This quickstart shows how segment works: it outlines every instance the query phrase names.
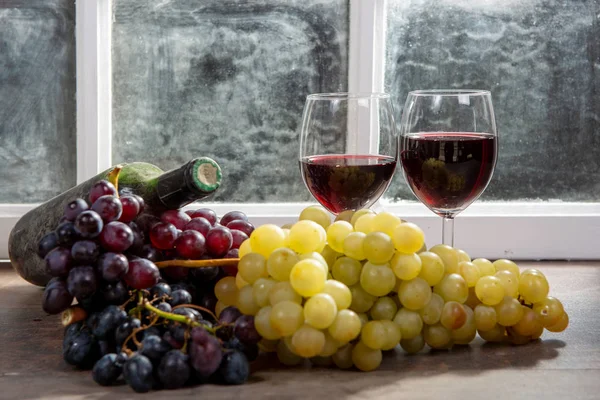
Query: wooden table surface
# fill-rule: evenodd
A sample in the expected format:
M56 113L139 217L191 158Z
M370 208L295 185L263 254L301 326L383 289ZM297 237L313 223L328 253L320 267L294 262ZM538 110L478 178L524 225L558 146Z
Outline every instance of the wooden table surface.
M7 264L0 265L0 399L123 399L132 398L157 399L161 398L190 399L304 399L311 398L348 399L504 399L600 399L600 262L544 263L521 263L521 267L534 266L547 274L551 287L551 294L562 301L570 316L570 326L565 332L557 334L546 332L540 341L521 346L484 344L479 338L468 347L457 348L451 351L429 352L407 357L400 349L386 357L380 369L374 372L341 371L333 368L285 368L264 360L247 385L238 386L207 385L173 391L161 391L137 395L127 386L105 388L94 383L89 372L75 371L61 359L62 329L58 317L45 315L40 306L42 290L29 284L17 276Z

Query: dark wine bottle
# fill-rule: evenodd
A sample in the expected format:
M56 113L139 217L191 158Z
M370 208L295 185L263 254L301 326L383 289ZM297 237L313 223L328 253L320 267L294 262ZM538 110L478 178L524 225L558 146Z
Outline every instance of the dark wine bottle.
M77 198L82 198L89 203L88 194L92 186L99 180L108 179L112 175L118 175L117 182L119 193L140 195L145 201L144 215L139 219L147 222L166 209L178 209L194 201L203 199L217 190L221 182L221 170L218 164L210 158L203 157L194 159L180 167L166 172L154 165L142 162L123 164L113 167L105 171L36 207L21 217L11 232L9 238L9 256L13 267L21 277L33 284L43 286L52 278L45 272L45 263L37 254L38 243L43 236L57 227L67 204Z

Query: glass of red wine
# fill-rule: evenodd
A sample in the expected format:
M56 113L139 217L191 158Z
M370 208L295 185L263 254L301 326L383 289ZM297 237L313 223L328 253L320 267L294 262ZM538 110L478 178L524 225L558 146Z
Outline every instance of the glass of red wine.
M453 247L454 239L454 218L480 196L490 181L496 164L498 140L493 106L490 92L482 90L426 90L410 92L406 100L400 125L400 158L407 183L417 198L432 211L443 218L442 229L442 242Z
M395 171L398 153L398 146L392 105L389 94L379 93L324 93L308 95L305 103L301 132L299 161L303 179L308 189L318 202L331 212L335 214L348 210L355 210L372 206L386 190Z

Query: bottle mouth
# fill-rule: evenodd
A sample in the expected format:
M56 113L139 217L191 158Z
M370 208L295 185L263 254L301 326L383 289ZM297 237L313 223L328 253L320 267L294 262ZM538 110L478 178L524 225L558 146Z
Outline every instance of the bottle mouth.
M206 157L202 157L194 160L190 163L191 167L188 171L197 192L204 193L209 193L214 191L220 187L222 176L222 172L220 166L213 159Z

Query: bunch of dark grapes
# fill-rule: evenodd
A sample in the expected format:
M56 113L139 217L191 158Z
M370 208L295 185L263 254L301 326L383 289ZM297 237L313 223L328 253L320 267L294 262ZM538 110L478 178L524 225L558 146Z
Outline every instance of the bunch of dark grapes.
M254 229L244 214L236 211L225 214L219 221L214 210L204 209L190 211L170 210L163 212L153 224L141 222L145 204L141 197L130 194L119 195L111 182L99 181L91 188L88 200L76 199L65 206L64 215L56 229L43 237L39 244L38 253L45 260L47 272L53 277L45 289L42 306L48 314L63 313L64 334L63 355L66 362L82 369L92 369L93 380L102 385L112 385L124 380L137 392L146 392L153 389L174 389L187 385L208 382L239 384L247 380L250 372L249 363L258 357L258 342L261 338L255 329L253 317L242 315L236 307L227 307L216 317L214 288L217 281L225 276L237 274L237 267L222 268L218 267L198 268L170 267L159 270L155 262L177 259L196 260L238 257L238 248Z

